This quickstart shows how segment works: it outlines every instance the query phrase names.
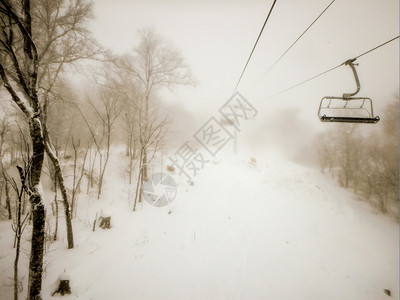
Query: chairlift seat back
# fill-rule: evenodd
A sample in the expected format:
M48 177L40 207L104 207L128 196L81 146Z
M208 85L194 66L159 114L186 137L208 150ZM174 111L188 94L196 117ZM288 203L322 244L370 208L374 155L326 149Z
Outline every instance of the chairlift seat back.
M374 116L372 102L371 98L363 97L328 97L323 97L320 103L318 114L319 119L323 122L357 123L372 124L376 123L381 119L377 116Z

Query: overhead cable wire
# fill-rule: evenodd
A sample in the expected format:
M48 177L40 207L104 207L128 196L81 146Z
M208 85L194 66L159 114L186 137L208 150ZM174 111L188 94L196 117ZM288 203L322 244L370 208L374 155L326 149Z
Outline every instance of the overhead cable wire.
M274 1L265 20L263 25L258 36L256 41L250 54L248 58L244 68L235 87L234 92L236 91L242 78L245 71L251 58L256 47L260 38L267 23L275 5L277 0L274 0Z
M336 0L334 0L330 2L330 3L317 17L301 34L286 50L270 67L261 77L258 81L252 88L260 82L262 78L266 76L279 62L292 48L305 34L317 21L330 7Z
M270 99L299 86L319 77L338 68L346 64L346 63L351 60L346 60L346 61L342 63L323 72L309 78L301 82L287 88L266 98L266 100ZM367 51L351 59L353 61L365 55L370 53L387 44L399 38L400 36L391 39Z
M325 71L316 75L301 82L287 88L277 93L272 95L267 98L268 99L272 98L287 91L299 86L308 82L329 72L330 72L344 65L344 63L342 63Z
M355 57L354 59L357 59L377 49L395 40L399 38L400 36L396 36L398 37L395 37L371 49Z

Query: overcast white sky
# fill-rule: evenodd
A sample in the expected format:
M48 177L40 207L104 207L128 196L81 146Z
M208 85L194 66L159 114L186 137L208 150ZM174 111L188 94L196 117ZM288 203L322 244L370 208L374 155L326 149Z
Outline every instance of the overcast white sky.
M324 96L340 95L344 92L353 92L355 85L350 68L342 67L319 78L272 99L265 100L271 95L285 88L326 70L348 59L356 56L398 35L399 31L399 0L336 0L330 8L267 76L261 77L271 65L332 0L278 0L256 50L239 87L239 91L260 111L260 120L285 109L293 110L312 127L322 127L316 115L320 99ZM198 86L177 89L175 95L165 92L162 96L205 117L203 121L210 116L230 97L265 18L273 1L251 0L131 0L94 0L95 19L90 27L101 44L117 53L123 53L132 49L138 41L136 30L143 27L152 26L181 50L198 82ZM399 85L399 40L359 59L357 68L361 83L360 95L373 98L377 115L388 100L393 99Z

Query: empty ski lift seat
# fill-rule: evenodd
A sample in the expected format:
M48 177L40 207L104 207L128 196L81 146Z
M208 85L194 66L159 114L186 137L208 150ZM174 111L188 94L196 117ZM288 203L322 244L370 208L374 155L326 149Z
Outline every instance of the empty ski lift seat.
M360 97L347 98L339 97L326 97L322 98L318 112L319 119L323 122L330 122L353 123L375 124L381 119L377 116L374 116L373 111L372 101L370 98Z
M360 90L360 84L354 62L357 59L349 59L343 64L350 66L353 72L353 73L357 88L355 92L351 93L344 93L342 97L327 96L322 98L318 111L318 117L323 122L359 123L370 124L376 124L380 119L378 116L374 116L372 100L366 97L354 97Z

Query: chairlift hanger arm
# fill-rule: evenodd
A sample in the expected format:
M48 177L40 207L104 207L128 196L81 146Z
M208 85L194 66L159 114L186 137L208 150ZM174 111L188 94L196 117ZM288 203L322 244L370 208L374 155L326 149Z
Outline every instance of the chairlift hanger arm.
M350 66L353 72L353 73L355 80L357 88L355 92L353 93L344 93L342 97L346 99L356 95L360 90L360 82L358 77L357 72L354 66L359 64L354 64L354 62L356 59L355 57L354 59L350 59L345 62L344 64Z

